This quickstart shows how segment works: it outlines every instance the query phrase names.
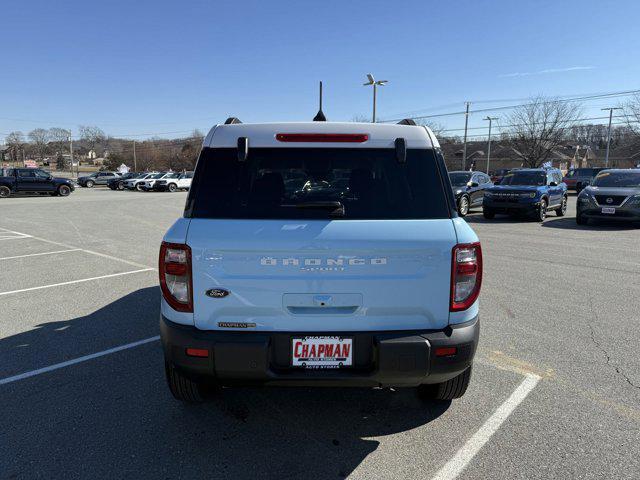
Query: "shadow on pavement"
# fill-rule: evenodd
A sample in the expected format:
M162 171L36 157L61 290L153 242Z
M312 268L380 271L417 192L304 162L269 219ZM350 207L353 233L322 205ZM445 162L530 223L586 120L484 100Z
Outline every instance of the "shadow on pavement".
M588 225L577 225L575 217L560 217L558 218L549 218L541 225L547 228L568 229L574 230L597 231L612 231L631 230L638 229L638 225L630 222L626 222L601 220L589 220Z
M0 401L3 406L3 427L0 433L0 455L3 459L2 478L141 478L303 478L339 478L347 476L380 445L376 437L407 431L424 425L439 417L449 408L451 402L433 403L422 401L412 389L381 389L241 388L225 389L213 402L198 406L183 405L172 398L165 384L161 347L158 341L0 387ZM138 290L86 316L65 322L50 322L30 331L0 340L0 353L5 354L17 345L37 346L36 350L51 348L60 351L71 351L79 345L91 344L91 337L102 338L101 346L86 354L158 334L158 289L153 287ZM75 357L58 355L56 362ZM47 365L38 361L37 368Z
M523 215L519 216L506 215L496 214L495 218L491 219L485 219L481 212L477 214L470 214L463 218L466 222L470 224L485 224L500 223L505 224L514 223L527 223L534 224L539 222L528 217Z

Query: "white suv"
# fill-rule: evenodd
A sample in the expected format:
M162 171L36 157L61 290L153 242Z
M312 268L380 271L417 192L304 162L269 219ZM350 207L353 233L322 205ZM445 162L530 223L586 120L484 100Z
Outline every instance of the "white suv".
M172 172L162 172L151 175L142 181L137 184L138 189L141 189L145 191L151 191L157 181L167 178L175 174Z
M322 386L416 387L427 397L446 400L461 397L467 389L479 336L479 295L482 277L482 250L475 232L459 217L439 143L429 129L405 120L400 125L314 122L303 123L242 124L232 119L213 128L205 138L183 214L166 233L160 249L159 274L162 294L160 326L168 386L175 398L188 402L200 402L217 387L244 384Z
M161 179L156 181L153 186L153 190L174 192L178 190L188 190L191 186L193 176L193 172L186 172L181 174L175 173L170 174Z
M152 176L158 174L155 172L149 172L151 173L142 174L141 176L133 178L126 180L123 184L124 188L131 190L135 190L142 191L142 182L143 182Z

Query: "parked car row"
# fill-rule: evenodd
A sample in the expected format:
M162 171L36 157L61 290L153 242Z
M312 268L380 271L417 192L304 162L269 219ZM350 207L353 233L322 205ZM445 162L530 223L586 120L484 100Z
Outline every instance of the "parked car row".
M489 177L481 172L452 171L449 175L459 215L464 217L472 207L482 206L484 219L492 219L498 214L527 216L538 221L544 221L548 213L552 211L558 216L565 216L568 200L567 177L571 186L578 191L576 223L583 225L591 219L612 219L633 222L640 222L640 169L608 169L600 168L578 169L571 171L563 178L561 170L553 168L541 168L529 169L520 168L501 173L500 182L493 183Z
M80 177L77 182L79 186L90 188L99 185L105 185L114 190L127 190L149 191L153 190L174 192L178 190L189 190L194 172L146 172L138 173L134 172L122 174L115 172L94 172L91 175Z

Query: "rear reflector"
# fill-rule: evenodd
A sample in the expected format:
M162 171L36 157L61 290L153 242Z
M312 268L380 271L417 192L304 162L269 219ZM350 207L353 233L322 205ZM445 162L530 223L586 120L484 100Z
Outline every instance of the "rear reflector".
M435 354L437 357L452 356L456 354L457 352L457 348L455 347L440 347L435 349Z
M193 357L206 358L209 356L209 352L207 349L187 348L186 349L186 355L189 356Z
M368 134L325 134L303 133L278 133L276 136L276 140L282 142L296 142L319 143L362 143L367 141L369 137Z

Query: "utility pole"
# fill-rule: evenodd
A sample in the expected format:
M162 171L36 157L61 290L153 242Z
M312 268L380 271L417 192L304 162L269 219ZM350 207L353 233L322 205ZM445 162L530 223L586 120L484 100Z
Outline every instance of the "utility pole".
M486 172L488 176L489 174L490 159L491 153L491 140L492 122L493 120L497 120L500 118L496 117L492 117L488 116L483 119L489 121L488 143L487 152L487 157Z
M72 134L71 130L69 130L69 134L68 141L69 139L70 157L70 169L72 175L73 173L73 149ZM78 170L77 171L79 175L79 164L78 166Z
M613 111L622 109L622 107L609 107L607 108L603 108L600 110L604 111L608 110L610 114L609 117L608 129L607 140L606 152L605 161L605 167L609 167L609 157L610 147L611 131Z
M465 120L464 139L463 148L462 167L462 171L466 170L467 145L467 138L468 122L470 102L465 102L466 107L465 116Z
M137 166L136 149L136 143L134 139L133 142L133 150L134 168L134 172L137 172Z

